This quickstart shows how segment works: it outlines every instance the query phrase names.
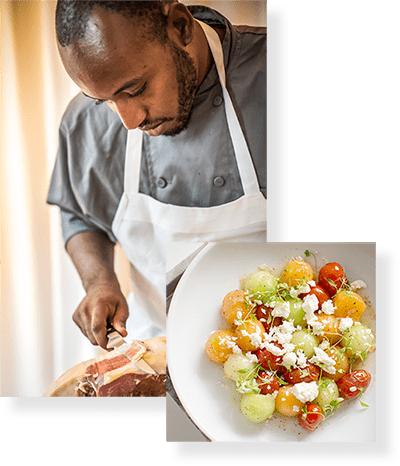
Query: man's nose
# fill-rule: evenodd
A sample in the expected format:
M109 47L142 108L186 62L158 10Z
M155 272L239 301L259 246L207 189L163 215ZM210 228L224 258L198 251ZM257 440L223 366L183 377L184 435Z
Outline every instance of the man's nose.
M143 107L136 105L131 102L119 102L114 101L114 102L109 103L110 108L119 116L121 120L125 127L129 130L135 129L146 119L147 113Z

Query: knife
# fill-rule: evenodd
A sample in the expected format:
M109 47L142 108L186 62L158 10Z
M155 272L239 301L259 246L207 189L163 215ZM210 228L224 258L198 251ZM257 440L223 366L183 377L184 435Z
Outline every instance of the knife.
M108 349L112 349L117 348L121 346L126 343L124 339L122 338L121 334L112 327L109 327L107 331L107 336L108 342L106 348Z
M108 341L106 348L109 349L113 349L118 348L125 344L127 344L119 332L114 329L115 328L110 327L107 331L107 335ZM145 372L152 374L156 374L156 372L142 359L136 361L132 361L139 369Z

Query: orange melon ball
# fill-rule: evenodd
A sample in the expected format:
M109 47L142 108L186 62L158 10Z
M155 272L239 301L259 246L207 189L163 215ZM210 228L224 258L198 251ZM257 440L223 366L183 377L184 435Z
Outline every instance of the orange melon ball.
M237 338L236 342L239 347L245 352L250 351L254 351L258 349L262 340L262 335L265 331L263 324L259 320L255 319L248 319L237 326L235 330L235 335Z
M304 404L293 395L292 391L293 385L289 384L290 385L284 385L279 388L277 396L275 400L275 407L276 411L284 416L289 417L294 417L299 415Z
M325 353L331 358L335 360L335 369L336 371L333 375L325 371L321 372L323 376L335 381L337 381L349 371L350 365L349 358L345 351L343 348L334 346L329 348L325 350Z
M320 313L315 314L315 316L318 321L323 325L323 334L316 335L319 340L327 339L331 345L337 343L341 339L341 335L338 330L339 320L335 315Z
M224 297L222 305L222 316L230 325L234 325L234 321L238 318L238 311L243 319L247 316L250 311L246 298L245 291L243 290L235 290L230 292Z
M210 361L219 364L223 364L233 352L233 348L236 343L236 339L235 335L233 331L229 330L222 329L212 333L206 343L206 353Z
M280 278L280 281L287 284L291 287L295 286L308 281L313 280L314 275L311 266L307 262L298 260L292 260L286 265Z
M354 292L346 290L341 291L334 296L332 300L333 304L336 308L334 312L337 317L349 317L356 321L359 321L361 316L366 309L366 305L361 296Z

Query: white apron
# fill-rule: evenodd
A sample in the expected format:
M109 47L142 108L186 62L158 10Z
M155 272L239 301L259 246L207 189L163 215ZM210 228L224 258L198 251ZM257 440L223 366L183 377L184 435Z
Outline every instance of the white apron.
M260 191L256 174L248 148L231 100L225 86L225 73L222 48L218 35L210 26L198 21L205 33L215 61L223 92L228 126L233 145L244 194L237 200L221 205L207 208L201 207L189 207L166 204L139 192L139 183L143 132L137 129L128 131L125 166L124 191L112 225L112 230L131 264L132 292L128 299L130 314L127 324L128 339L142 339L166 334L166 278L166 260L165 245L169 242L266 241L266 200Z

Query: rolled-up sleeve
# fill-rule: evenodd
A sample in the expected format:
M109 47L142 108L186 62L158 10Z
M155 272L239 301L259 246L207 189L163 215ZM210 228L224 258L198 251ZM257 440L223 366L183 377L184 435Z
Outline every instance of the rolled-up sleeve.
M71 238L76 234L88 231L103 231L94 225L87 222L73 213L65 210L61 208L60 211L62 232L65 246Z

